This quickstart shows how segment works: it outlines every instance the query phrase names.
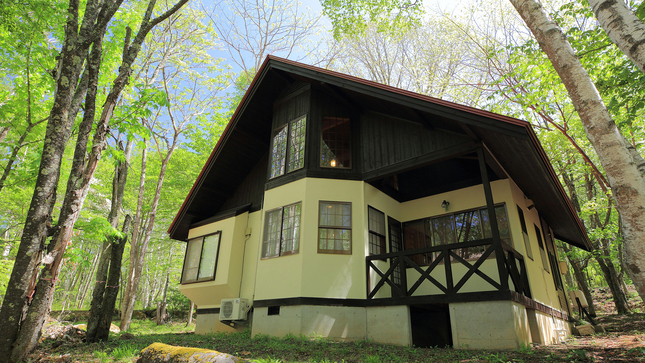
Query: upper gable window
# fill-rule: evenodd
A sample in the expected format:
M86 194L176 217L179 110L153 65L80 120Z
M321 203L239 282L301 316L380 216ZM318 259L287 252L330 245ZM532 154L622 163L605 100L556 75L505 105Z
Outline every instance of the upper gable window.
M350 118L323 117L322 124L321 163L321 167L342 168L351 168L351 139Z
M271 169L269 178L273 178L285 174L285 168L287 173L304 167L305 140L306 130L306 115L291 122L280 129L275 135L273 139L273 146L271 152Z

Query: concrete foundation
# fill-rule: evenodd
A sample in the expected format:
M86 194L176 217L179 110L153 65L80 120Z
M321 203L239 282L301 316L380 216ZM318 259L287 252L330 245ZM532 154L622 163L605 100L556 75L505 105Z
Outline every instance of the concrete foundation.
M237 332L245 329L244 327L234 328L220 322L219 318L219 314L197 314L195 321L196 326L195 331L196 334L206 334L218 332Z
M449 304L453 343L454 348L459 349L516 349L530 344L530 330L525 306L509 301L487 301L481 302L453 303Z
M303 306L282 306L276 315L277 309L273 307L271 316L269 307L255 308L252 335L265 334L273 336L284 336L288 334L326 337L346 341L352 341L368 339L375 342L402 345L411 345L411 336L409 311L407 306L374 307L350 307L301 305Z

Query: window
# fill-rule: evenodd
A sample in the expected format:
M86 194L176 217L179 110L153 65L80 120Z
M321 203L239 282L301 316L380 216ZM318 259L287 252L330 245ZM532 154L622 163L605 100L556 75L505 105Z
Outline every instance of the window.
M321 201L319 205L319 238L318 253L324 253L351 254L351 203L333 202L325 202Z
M188 242L182 275L182 283L194 282L212 280L216 277L215 276L221 233L221 231L214 234L191 239Z
M518 205L517 207L519 216L522 230L522 234L525 247L527 256L532 260L533 260L532 250L531 248L530 241L528 235L527 228L523 211Z
M369 251L370 255L386 253L385 220L385 214L379 211L374 208L368 206L368 218L369 240Z
M548 272L550 272L549 265L549 261L547 260L546 253L543 242L540 229L535 225L534 225L540 251L541 258L544 270Z
M350 118L323 117L322 124L321 162L321 167L344 168L351 168L351 139Z
M487 208L479 208L479 209L455 213L447 215L404 223L403 228L405 249L408 250L462 242L475 241L493 237ZM503 241L510 244L510 232L505 205L498 205L495 209L500 236ZM479 258L485 250L485 246L474 246L476 247L463 248L459 250L458 255L465 259ZM413 261L419 264L429 264L436 256L437 252L434 257L430 254L423 254L412 256Z
M304 167L305 140L306 132L306 115L300 118L291 122L280 129L275 135L273 139L273 143L271 153L270 174L269 179L285 174L285 168L287 173Z
M264 237L262 245L262 258L268 258L297 253L299 250L299 246L301 203L297 203L266 212L265 220Z

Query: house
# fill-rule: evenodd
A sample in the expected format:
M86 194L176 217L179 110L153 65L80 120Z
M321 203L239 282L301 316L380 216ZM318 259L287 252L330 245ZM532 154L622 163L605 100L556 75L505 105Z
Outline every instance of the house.
M569 333L569 307L563 287L554 238L585 250L591 249L588 237L532 129L527 122L272 56L265 60L170 227L171 238L188 242L180 291L198 306L196 332L230 331L248 326L254 335L312 334L345 340L369 340L403 345L514 349L532 342L546 344L558 342ZM234 307L238 320L226 321Z

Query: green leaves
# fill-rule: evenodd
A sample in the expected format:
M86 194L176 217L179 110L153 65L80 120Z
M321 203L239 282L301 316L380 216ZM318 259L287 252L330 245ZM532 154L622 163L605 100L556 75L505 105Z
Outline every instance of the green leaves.
M324 14L330 18L333 26L334 37L338 40L344 35L356 36L362 34L367 28L369 23L375 25L379 32L383 32L393 34L401 34L407 30L419 24L424 12L421 0L321 0Z

